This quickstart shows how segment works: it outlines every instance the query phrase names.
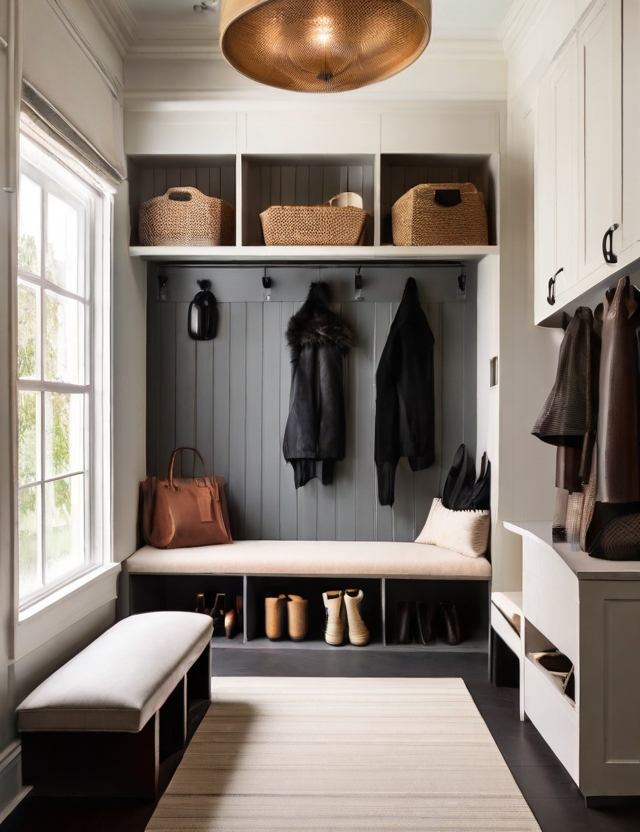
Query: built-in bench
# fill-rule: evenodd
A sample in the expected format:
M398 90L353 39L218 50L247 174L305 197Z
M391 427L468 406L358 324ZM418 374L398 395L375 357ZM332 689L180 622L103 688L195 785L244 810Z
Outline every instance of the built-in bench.
M17 725L21 733L23 784L36 786L38 794L139 796L153 798L157 795L160 762L186 744L189 702L210 699L211 670L210 645L213 624L209 616L187 612L169 611L129 617L116 624L47 679L24 700L17 710Z
M472 633L458 649L487 650L489 595L491 564L486 558L472 558L435 546L413 543L357 541L253 541L237 541L230 545L161 550L148 546L141 548L126 561L125 572L128 579L130 612L136 613L156 609L194 609L196 592L205 592L211 597L217 592L243 596L245 613L244 631L235 639L236 643L252 642L253 646L269 645L264 638L264 596L289 591L309 598L310 635L308 642L322 643L322 624L324 620L321 593L327 589L344 588L349 585L362 588L365 594L363 610L372 634L371 647L395 644L395 611L399 600L454 599L470 619ZM435 649L444 649L443 644L434 644Z

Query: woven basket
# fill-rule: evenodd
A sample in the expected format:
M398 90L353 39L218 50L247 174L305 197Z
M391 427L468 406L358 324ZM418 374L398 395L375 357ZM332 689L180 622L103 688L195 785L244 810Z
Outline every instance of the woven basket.
M165 194L142 203L139 208L139 238L142 245L153 246L206 246L233 245L235 233L234 207L224 200L207 196L194 187L175 187L167 190Z
M488 230L487 215L483 196L472 183L445 183L441 184L422 184L413 188L401 197L392 207L393 243L397 246L421 246L488 245Z
M304 206L272 206L260 214L266 246L348 246L363 245L367 219L372 215L364 210L352 207Z

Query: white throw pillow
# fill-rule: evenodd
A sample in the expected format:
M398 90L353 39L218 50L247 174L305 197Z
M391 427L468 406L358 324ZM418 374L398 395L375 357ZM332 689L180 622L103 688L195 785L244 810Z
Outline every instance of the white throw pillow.
M442 505L441 499L435 498L432 503L431 509L424 527L415 542L417 543L434 545L454 551L466 556L476 558L484 555L487 551L490 527L490 512L486 510L469 510L455 511L448 509Z

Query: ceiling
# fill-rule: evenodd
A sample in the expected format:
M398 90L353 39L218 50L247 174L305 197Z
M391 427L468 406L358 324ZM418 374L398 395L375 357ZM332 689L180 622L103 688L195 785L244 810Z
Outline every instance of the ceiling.
M498 39L498 30L515 0L433 0L433 19L434 39ZM193 9L196 0L126 0L139 26L147 27L173 25L197 25L207 29L212 28L217 29L218 12L208 12L201 14L196 14Z

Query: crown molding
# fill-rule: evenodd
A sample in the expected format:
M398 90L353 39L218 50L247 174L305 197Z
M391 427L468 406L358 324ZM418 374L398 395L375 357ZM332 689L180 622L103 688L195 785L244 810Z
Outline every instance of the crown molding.
M136 37L137 24L136 19L125 0L87 0L88 5L122 58L124 58L134 42Z
M98 72L114 98L121 104L123 95L123 86L121 81L106 65L94 47L81 30L71 15L59 0L48 0L48 4L66 31Z
M552 0L515 0L498 30L498 35L502 43L505 55L508 55L518 48L521 43L535 27L537 22L544 14Z
M177 27L159 26L138 28L136 39L127 52L127 58L139 60L163 58L169 60L224 59L219 44L217 34L203 38L202 28L191 25L183 25ZM426 50L425 57L443 60L466 60L487 61L506 60L502 44L498 39L450 39L438 38L431 41Z

